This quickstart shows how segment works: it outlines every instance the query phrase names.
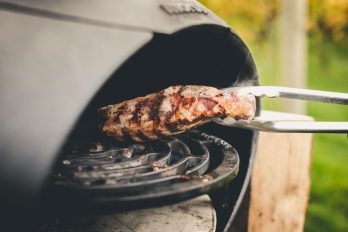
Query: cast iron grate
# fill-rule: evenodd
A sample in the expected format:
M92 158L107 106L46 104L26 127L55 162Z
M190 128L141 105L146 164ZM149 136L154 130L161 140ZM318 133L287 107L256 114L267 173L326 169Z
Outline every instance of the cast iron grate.
M186 199L209 192L225 185L237 175L239 164L239 155L230 144L214 136L197 131L192 131L153 142L142 144L134 144L124 145L113 142L96 142L72 143L67 145L55 170L49 181L49 192L64 202L94 206L111 207L116 206L119 210L123 206L140 208L152 205L159 205Z

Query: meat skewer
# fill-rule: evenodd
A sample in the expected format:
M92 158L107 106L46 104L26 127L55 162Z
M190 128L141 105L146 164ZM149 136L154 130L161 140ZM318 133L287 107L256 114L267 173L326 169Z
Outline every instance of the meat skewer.
M106 135L112 136L122 142L130 139L137 142L144 142L183 132L192 128L210 121L212 118L228 116L237 120L239 119L250 120L254 117L256 105L256 101L254 95L248 94L238 94L237 92L220 90L212 87L188 85L186 86L179 85L169 87L159 92L150 94L146 96L128 100L118 104L106 106L98 110L103 115L104 121L101 126L102 132Z

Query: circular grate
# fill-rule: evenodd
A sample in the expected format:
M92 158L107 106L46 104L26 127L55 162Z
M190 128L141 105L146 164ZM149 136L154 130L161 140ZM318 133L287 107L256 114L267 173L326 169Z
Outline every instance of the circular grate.
M49 181L48 188L50 195L49 199L54 202L67 203L71 205L101 207L121 209L123 206L140 208L152 205L165 204L194 197L208 192L225 185L235 177L238 171L239 163L239 156L233 147L226 142L214 136L197 131L193 131L149 143L124 145L113 142L82 142L68 144L65 148L56 168Z

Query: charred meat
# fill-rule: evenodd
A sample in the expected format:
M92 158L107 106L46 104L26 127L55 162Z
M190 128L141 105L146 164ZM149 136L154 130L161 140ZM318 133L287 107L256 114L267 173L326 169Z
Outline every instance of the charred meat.
M255 115L256 102L255 97L249 94L243 95L234 92L230 92L206 86L195 86L191 85L183 86L179 85L169 87L159 92L129 100L114 105L110 105L99 109L99 113L102 114L104 120L101 126L102 132L106 135L113 136L120 141L132 140L138 142L143 142L183 132L192 128L210 121L213 117L224 117L228 116L237 120L242 119L249 120Z

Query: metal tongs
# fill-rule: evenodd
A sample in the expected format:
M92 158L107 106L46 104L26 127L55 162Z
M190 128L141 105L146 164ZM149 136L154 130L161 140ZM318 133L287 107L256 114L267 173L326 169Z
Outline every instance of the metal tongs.
M271 119L268 117L263 117L261 113L261 117L256 117L250 121L244 120L235 120L229 117L222 119L218 118L214 118L213 121L221 125L256 130L271 132L306 133L348 133L348 122L321 122L301 121L297 119L286 119L288 120L280 119ZM323 91L294 88L270 86L247 86L245 87L237 87L225 88L226 91L235 91L242 94L252 94L260 98L264 97L273 98L285 98L328 103L348 105L348 93L342 93Z

